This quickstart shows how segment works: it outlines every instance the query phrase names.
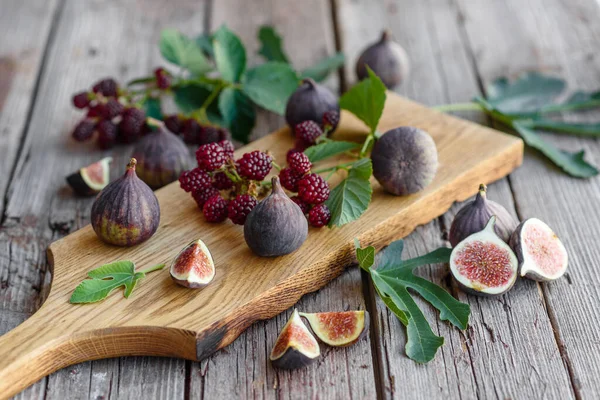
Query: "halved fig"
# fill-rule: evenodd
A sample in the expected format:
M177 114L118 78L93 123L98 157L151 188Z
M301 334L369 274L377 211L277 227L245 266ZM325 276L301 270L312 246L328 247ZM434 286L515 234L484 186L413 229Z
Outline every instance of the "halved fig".
M187 245L177 256L171 265L170 270L170 275L175 282L183 286L190 288L200 288L205 286L212 281L215 275L215 266L210 252L204 242L200 239Z
M565 272L568 265L568 257L566 249L560 240L550 227L542 221L536 218L531 218L522 222L517 228L511 237L510 244L518 259L520 276L541 282L559 279Z
M292 315L280 333L272 350L270 357L273 367L283 369L297 369L308 365L315 361L320 355L320 348L318 342L306 326L302 321L297 310L294 310Z
M500 295L508 291L514 284L517 277L518 263L517 258L508 244L503 241L495 232L495 225L496 217L492 216L483 230L469 236L454 247L450 259L450 270L454 278L462 289L469 293L486 296Z
M369 323L369 316L367 311L345 311L343 312L302 313L299 314L307 320L312 330L319 340L331 346L349 346L355 343L367 334Z
M78 171L65 178L76 194L83 196L89 196L97 194L108 185L110 179L109 176L109 165L112 161L112 157L106 157L94 163L82 168Z

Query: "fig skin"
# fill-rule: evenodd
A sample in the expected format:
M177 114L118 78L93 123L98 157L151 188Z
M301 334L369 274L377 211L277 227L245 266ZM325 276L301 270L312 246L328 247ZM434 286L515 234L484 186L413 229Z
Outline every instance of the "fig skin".
M379 40L366 48L357 61L356 66L356 73L359 80L368 79L367 65L379 77L387 88L391 89L399 85L409 75L409 58L404 49L392 39L391 34L388 30L384 30Z
M244 237L247 244L254 253L263 257L274 257L291 253L299 248L307 238L308 230L308 223L300 207L288 197L282 188L278 176L273 176L272 181L272 193L261 201L248 215L244 227Z
M134 149L131 157L136 159L138 163L136 169L138 177L153 189L157 189L177 180L183 171L191 168L192 160L189 150L183 141L177 136L166 129L162 123L158 123L158 129L154 132L150 133L142 138L138 143Z
M173 261L170 267L170 274L173 281L182 286L193 289L198 289L206 286L214 279L215 273L215 268L213 259L211 254L204 242L199 239L190 243L183 248Z
M462 207L456 215L451 225L449 233L449 241L453 247L472 234L483 230L492 215L496 215L495 231L498 236L507 243L519 222L500 204L487 199L487 187L484 183L479 186L479 191L474 200L469 202Z
M109 182L110 169L109 165L112 161L112 157L107 157L95 163L89 165L68 176L66 179L68 183L76 194L80 196L90 196L98 194ZM92 174L96 174L100 173L102 176L100 181L97 180L98 176L89 175Z
M373 148L371 155L373 167L373 175L386 191L395 195L405 195L415 193L421 190L431 183L435 176L438 166L438 158L436 146L431 136L424 131L414 127L403 126L390 130L377 140Z
M524 277L539 282L547 282L555 280L563 276L568 267L568 254L563 244L549 226L542 221L536 218L529 218L519 224L511 236L509 243L517 257L519 265L519 276ZM540 268L531 261L526 260L526 256L522 238L523 230L533 224L537 224L550 235L553 242L547 244L556 246L555 250L564 255L564 266L557 274L549 275L535 268Z
M338 97L332 93L329 89L309 78L306 78L288 100L286 107L285 118L288 125L293 129L297 125L304 121L311 120L321 125L323 121L323 115L328 111L335 111L340 112L340 109ZM330 132L331 134L337 127L333 127Z
M101 191L92 205L91 214L91 223L95 232L100 239L107 243L119 246L132 246L143 242L151 237L157 230L160 220L160 210L158 201L152 190L142 180L137 177L135 170L137 162L133 157L127 166L125 174L120 178L112 182Z
M292 315L280 333L274 345L269 358L274 368L285 369L298 369L309 365L315 361L320 355L320 348L318 343L314 337L302 321L297 310L294 310ZM284 349L278 349L278 345L284 345Z
M518 275L518 261L516 256L511 249L495 232L494 228L496 217L492 216L482 231L473 234L454 247L450 259L450 270L451 274L461 290L467 293L484 297L492 297L501 295L507 292L513 287ZM465 246L471 243L474 244L478 242L492 244L501 251L490 257L496 257L491 262L487 262L486 267L489 265L493 267L497 263L497 259L503 255L507 256L510 264L512 275L508 278L508 282L503 286L493 287L471 281L468 277L461 274L456 265L456 260ZM480 276L486 276L486 274L480 274Z
M300 316L305 318L309 323L309 325L314 334L319 340L328 345L338 347L347 347L354 344L366 336L369 326L369 313L366 311L345 311L342 312L306 313L300 313ZM351 331L341 338L333 336L337 333L327 331L327 329L338 329L343 328L348 329L349 327L344 325L348 323L350 318L355 325L351 327ZM335 318L339 320L334 322Z

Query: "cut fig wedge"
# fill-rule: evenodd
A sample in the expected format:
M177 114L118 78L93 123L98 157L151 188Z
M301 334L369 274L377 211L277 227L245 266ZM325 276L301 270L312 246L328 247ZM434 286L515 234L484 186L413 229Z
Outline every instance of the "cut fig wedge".
M173 280L177 283L183 286L194 289L203 287L212 281L215 275L215 266L210 252L204 242L200 239L189 244L177 255L170 268L170 273Z
M97 194L108 185L110 180L109 176L110 164L112 160L112 157L106 157L94 163L82 168L78 171L70 175L66 178L67 182L71 186L75 193L81 196L91 196Z
M465 292L485 296L493 296L505 293L513 287L517 277L518 261L510 246L503 241L495 232L495 225L496 217L492 216L483 230L469 236L454 247L450 259L450 271L458 284Z
M519 274L523 277L541 282L554 280L560 278L566 271L568 264L568 257L566 249L564 245L550 227L542 221L536 218L531 218L522 222L517 228L511 237L510 244L514 251L518 259L519 265Z
M294 310L292 315L280 333L272 350L270 357L273 367L283 369L295 369L304 367L315 361L320 355L320 348L317 341L303 322L297 310Z
M344 312L301 313L299 314L309 322L312 330L319 340L328 345L340 347L349 346L357 342L367 333L369 325L369 319L368 312L364 311L346 311Z

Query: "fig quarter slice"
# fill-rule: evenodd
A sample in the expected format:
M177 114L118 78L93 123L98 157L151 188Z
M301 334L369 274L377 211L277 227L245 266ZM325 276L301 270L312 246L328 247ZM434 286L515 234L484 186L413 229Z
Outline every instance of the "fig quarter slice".
M185 287L192 288L200 288L205 286L212 281L215 275L215 268L213 259L210 252L205 244L202 240L198 239L184 247L174 260L170 268L170 275L175 282Z
M280 333L272 350L270 357L273 367L284 369L297 369L308 365L315 361L320 355L320 348L317 341L303 322L297 310L294 310L292 315Z
M331 346L342 347L352 345L366 335L369 325L369 314L365 311L345 311L343 312L302 313L299 314L308 321L313 332L322 342Z
M112 161L112 157L107 157L80 169L66 178L67 182L71 186L75 193L81 196L91 196L97 194L109 184L109 165Z

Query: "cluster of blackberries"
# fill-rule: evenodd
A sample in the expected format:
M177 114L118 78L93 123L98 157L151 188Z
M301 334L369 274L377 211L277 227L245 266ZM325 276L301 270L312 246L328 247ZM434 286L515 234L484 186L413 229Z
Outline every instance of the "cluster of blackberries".
M257 150L244 154L239 160L234 160L234 146L228 139L214 143L208 143L200 146L196 152L198 167L182 173L179 179L182 189L190 193L198 205L202 210L206 220L210 222L222 222L229 218L234 224L244 225L247 216L257 204L258 183L263 180L270 173L273 160L269 154Z
M184 141L189 144L204 145L209 143L213 143L225 140L231 140L231 135L229 131L224 128L198 122L195 118L189 118L179 115L169 115L164 120L165 126L171 131L182 136Z
M328 183L319 175L315 173L310 173L312 165L308 157L302 152L296 149L291 149L287 155L287 160L288 166L280 171L279 176L282 186L288 190L298 194L290 198L302 209L304 215L308 214L308 219L311 225L315 227L321 227L327 225L331 217L330 209L323 203L329 198L330 190Z
M303 151L307 148L317 143L317 139L323 135L329 134L339 124L340 114L336 111L329 111L323 114L322 124L320 126L317 122L310 120L304 121L294 126L293 129L294 135L296 139L294 149L299 151Z
M128 106L126 102L120 98L121 90L115 80L111 78L106 78L98 82L93 86L91 91L84 91L73 96L73 103L76 108L87 110L86 116L77 124L72 133L73 138L78 141L86 141L92 138L96 132L96 144L103 149L109 149L117 143L133 143L146 133L151 132L146 122L146 116L144 111L134 106Z

